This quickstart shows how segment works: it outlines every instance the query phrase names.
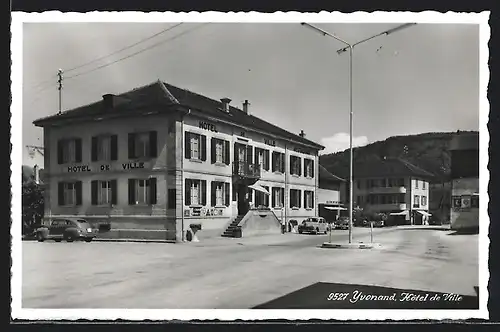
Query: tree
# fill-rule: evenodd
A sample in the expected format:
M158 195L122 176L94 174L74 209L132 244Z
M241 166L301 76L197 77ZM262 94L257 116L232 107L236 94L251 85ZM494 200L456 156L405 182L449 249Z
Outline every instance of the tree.
M44 212L44 202L43 187L33 181L25 181L22 185L22 208L23 230L23 235L32 233L37 226L41 224Z

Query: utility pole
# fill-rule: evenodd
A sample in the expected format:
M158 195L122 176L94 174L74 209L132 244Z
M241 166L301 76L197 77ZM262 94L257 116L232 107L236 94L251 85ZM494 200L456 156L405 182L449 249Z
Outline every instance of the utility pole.
M57 77L58 75L58 88L59 96L58 94L59 99L58 108L58 114L61 114L62 110L62 85L63 77L62 75L63 73L62 69L59 69L58 72Z

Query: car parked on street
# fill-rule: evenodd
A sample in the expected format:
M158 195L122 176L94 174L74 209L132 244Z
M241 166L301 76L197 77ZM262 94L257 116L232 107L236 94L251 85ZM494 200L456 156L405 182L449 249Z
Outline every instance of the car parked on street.
M306 219L299 225L298 226L298 231L300 234L305 233L310 233L315 234L322 233L326 234L327 232L330 228L330 226L324 218L320 217L310 217Z
M345 230L349 229L349 218L347 217L340 217L335 223L335 229L338 229Z
M75 218L58 218L52 220L49 226L43 226L37 229L36 233L38 242L42 242L46 240L53 240L60 243L63 240L70 242L79 240L83 240L87 242L91 242L97 234L97 230L93 229L89 223L85 219Z

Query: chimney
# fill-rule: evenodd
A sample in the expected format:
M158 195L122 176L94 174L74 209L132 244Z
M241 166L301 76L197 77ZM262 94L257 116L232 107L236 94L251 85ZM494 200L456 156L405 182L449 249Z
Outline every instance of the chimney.
M39 172L38 165L34 165L33 167L34 177L35 183L38 184L39 182Z
M303 130L301 130L301 132L299 134L300 137L305 137L305 134Z
M222 104L222 108L225 112L229 112L229 104L231 101L231 99L227 98L222 98L221 100Z
M103 98L103 102L104 106L106 109L110 109L114 108L115 100L115 95L111 94L105 94L101 97Z
M248 114L248 106L251 104L247 101L249 100L245 100L243 104L243 112L247 114Z

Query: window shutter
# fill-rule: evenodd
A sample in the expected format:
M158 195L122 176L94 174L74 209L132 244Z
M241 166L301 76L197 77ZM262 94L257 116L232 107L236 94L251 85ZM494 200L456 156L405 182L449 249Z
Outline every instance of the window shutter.
M247 148L247 162L248 164L252 164L253 158L253 147L248 145Z
M97 161L98 157L98 137L95 137L95 136L91 138L91 161Z
M216 183L217 182L213 181L211 183L211 206L216 206Z
M286 170L285 165L286 167L285 162L285 154L282 153L280 154L282 162L281 167L281 172L284 173L285 173L285 168Z
M225 155L224 153L225 164L228 165L230 164L230 142L226 141L224 141L224 147Z
M149 178L149 182L150 198L150 202L148 202L152 205L157 204L157 179L155 178Z
M110 181L111 185L111 204L116 205L117 203L117 193L118 195L117 186L117 180L112 180Z
M111 138L111 143L110 141L111 147L111 160L118 160L118 146L117 135L112 135Z
M264 150L264 168L267 172L269 169L269 155L270 151L268 150Z
M289 191L289 201L290 207L294 207L295 200L296 196L293 194L295 194L295 190L291 189Z
M63 164L63 142L62 140L58 140L57 145L57 156L58 164Z
M191 146L190 142L191 136L189 132L185 132L185 139L184 143L185 157L187 159L191 159Z
M276 152L272 152L272 170L273 172L277 171L277 156Z
M200 135L201 153L201 158L199 158L203 161L206 161L206 136L204 135Z
M82 205L82 183L81 181L77 181L75 184L76 196L76 205Z
M224 185L225 202L225 205L228 206L230 205L230 184L227 182L225 182Z
M210 150L211 156L211 162L213 165L216 161L216 140L217 139L213 138L211 140L211 152Z
M314 201L315 198L314 191L311 191L311 201L312 203L311 208L314 208L315 205L313 204L315 204Z
M185 205L187 206L191 205L191 180L189 179L185 179Z
M249 201L250 202L254 201L253 200L253 194L254 190L252 189L248 189Z
M259 153L261 149L256 147L255 149L254 162L253 160L254 164L258 164L261 162L258 159Z
M293 168L294 164L293 162L294 160L294 156L290 156L289 160L290 159L289 167L290 169L290 174L294 174L294 168L293 170L294 166Z
M130 159L134 159L135 157L135 134L133 133L129 133L128 136L128 158Z
M307 203L307 198L309 191L304 191L303 203L304 207L304 208L308 208Z
M264 195L264 205L267 207L269 207L269 195ZM267 186L263 187L269 192L269 187Z
M135 186L136 182L135 179L129 179L128 182L128 195L129 205L135 205Z
M312 160L310 161L311 167L311 172L313 178L315 175L315 173L314 160Z
M285 194L284 188L280 188L281 192L281 205L284 206L284 196L285 198L284 192Z
M297 165L298 163L298 175L301 176L302 174L302 160L299 156L298 160Z
M299 208L303 207L301 206L302 200L302 191L300 190L298 190L298 206ZM305 203L304 206L305 208Z
M82 142L81 138L77 138L76 140L75 138L75 161L78 163L82 162Z
M58 185L58 205L62 206L63 204L64 206L64 184L63 182L59 182Z
M276 205L276 196L275 198L276 194L276 189L274 188L272 188L271 197L272 195L271 199L272 203L272 207L275 207ZM274 152L273 155L274 157Z
M92 182L91 180L91 204L93 205L97 205L98 203L98 182L97 180L93 180Z
M207 202L207 191L206 184L207 184L206 180L201 180L201 205L205 206Z
M157 131L150 131L149 136L149 149L150 147L149 156L152 158L156 158L158 154L157 143Z

